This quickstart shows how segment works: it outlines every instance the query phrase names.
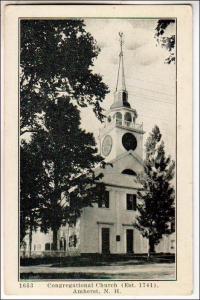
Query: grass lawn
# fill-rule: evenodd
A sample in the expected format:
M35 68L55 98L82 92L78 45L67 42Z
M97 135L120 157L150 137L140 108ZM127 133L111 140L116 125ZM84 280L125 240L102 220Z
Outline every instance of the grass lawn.
M24 265L21 265L20 270L20 279L24 280L36 280L45 279L43 280L66 279L75 280L88 279L92 280L99 279L110 279L115 280L119 279L124 280L159 280L175 280L175 265L173 256L154 256L149 259L145 256L141 257L127 256L120 256L112 255L104 257L99 255L91 257L68 257L54 258L52 257L48 259L44 258L37 258L24 261Z
M117 279L120 275L120 278L124 276L127 277L125 274L118 274L116 275L103 273L103 274L96 273L90 274L92 273L81 273L77 272L75 273L71 272L73 273L37 273L39 274L31 273L24 273L20 274L20 279L43 279L47 279L51 280L56 279L73 279L77 280L82 279L115 279L113 278Z
M82 273L78 272L74 273L75 272L69 273L37 273L39 274L31 273L21 273L20 275L20 279L23 280L56 280L64 280L62 279L68 280L66 279L73 280L82 280L86 279L91 280L175 280L175 272L168 272L167 270L160 272L153 273L155 274L145 272L131 274L121 273L116 274L102 273L101 274L97 273Z
M105 255L107 256L99 255L93 255L89 256L85 256L63 257L46 257L26 258L20 260L20 265L23 266L50 264L54 267L60 267L93 266L107 266L118 263L123 263L123 265L128 264L139 265L144 264L170 263L174 263L175 259L174 255L156 255L149 258L145 255L141 256L137 256L133 255L132 256L122 255Z

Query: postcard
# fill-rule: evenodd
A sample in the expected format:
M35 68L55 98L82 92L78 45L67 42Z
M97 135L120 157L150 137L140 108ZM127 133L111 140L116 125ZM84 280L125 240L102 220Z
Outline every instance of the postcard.
M4 126L3 130L4 144L4 189L3 200L4 248L4 287L6 295L78 298L125 298L139 296L191 295L193 290L192 239L192 65L192 9L190 5L107 5L27 4L3 3L4 99Z

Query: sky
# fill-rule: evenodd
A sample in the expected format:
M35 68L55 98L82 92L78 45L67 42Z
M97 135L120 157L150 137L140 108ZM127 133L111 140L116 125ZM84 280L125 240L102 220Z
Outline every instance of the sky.
M174 160L176 146L175 142L176 126L176 68L175 64L165 64L164 62L169 54L167 50L156 44L154 36L157 19L85 19L86 30L92 34L101 50L101 51L94 63L93 71L102 76L104 82L108 85L110 92L106 97L102 105L103 108L107 110L114 101L113 94L116 85L118 64L120 48L118 32L123 32L124 36L124 42L123 46L126 87L129 94L129 102L132 108L136 109L138 113L137 123L143 123L144 133L144 143L149 133L155 125L158 125L161 131L166 148L166 152L171 155ZM99 129L102 125L95 116L91 108L85 108L81 110L82 127L93 134L97 139ZM175 25L171 25L166 29L165 36L175 34Z

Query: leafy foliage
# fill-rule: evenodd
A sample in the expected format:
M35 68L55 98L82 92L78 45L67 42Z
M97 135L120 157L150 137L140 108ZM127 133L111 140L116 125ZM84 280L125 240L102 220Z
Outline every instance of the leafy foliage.
M23 141L21 145L20 158L20 167L21 165L20 172L20 242L21 244L28 229L37 230L39 223L39 208L44 200L43 193L44 193L45 183L41 181L41 178L44 178L45 172L44 167L43 169L41 158L32 151L32 146Z
M92 36L85 30L83 20L21 20L20 86L20 126L22 138L20 154L21 158L20 174L21 178L20 189L20 199L21 221L20 232L22 240L27 229L35 230L39 226L43 232L53 231L53 240L54 250L57 246L57 232L61 225L68 223L74 223L81 213L83 207L91 205L98 200L98 190L101 194L105 189L104 184L99 181L103 175L95 176L93 169L98 163L104 165L101 157L97 153L97 149L93 135L81 129L79 107L91 106L97 117L102 120L103 112L100 104L108 91L107 86L103 83L100 75L93 72L92 67L100 50ZM23 133L30 132L29 141ZM30 211L32 219L30 223Z
M108 91L107 86L103 83L100 75L93 72L92 67L97 56L100 50L90 33L85 31L83 20L67 20L21 20L21 41L20 64L20 98L21 120L20 125L22 133L27 130L37 130L38 126L37 121L38 117L45 109L46 105L49 100L53 100L56 95L62 93L68 96L81 106L91 105L95 113L100 120L103 118L102 109L100 105Z
M80 119L79 112L74 105L70 103L66 103L65 98L61 97L57 103L51 103L46 113L45 124L46 130L37 133L33 133L32 144L35 147L34 152L42 156L43 165L46 172L45 177L41 181L48 181L48 188L45 189L45 202L40 210L41 214L41 227L42 231L47 232L49 228L58 230L61 225L75 221L80 215L81 209L92 204L96 197L95 192L96 181L101 178L101 174L96 178L93 169L96 164L101 162L102 158L98 155L96 145L93 137L91 133L87 133L80 128Z
M171 233L170 222L174 221L175 215L174 198L175 200L175 192L171 182L174 176L175 163L171 160L170 156L165 156L164 143L161 139L161 134L159 128L155 126L147 140L146 145L146 157L144 163L144 172L140 174L138 179L142 187L142 189L138 191L138 203L137 207L139 214L136 219L135 227L140 230L143 236L149 239L150 245L150 251L154 251L154 245L158 244L163 235Z
M166 58L165 62L168 64L173 63L171 62L175 63L175 35L165 36L164 37L165 31L170 24L174 24L176 20L172 19L160 19L159 21L158 19L157 25L155 29L156 33L155 32L155 37L157 41L157 43L161 45L161 47L165 47L169 52L169 56Z

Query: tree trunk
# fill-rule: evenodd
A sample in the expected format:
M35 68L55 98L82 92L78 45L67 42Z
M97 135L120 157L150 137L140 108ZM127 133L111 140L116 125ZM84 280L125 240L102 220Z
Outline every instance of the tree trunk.
M61 194L59 187L59 179L58 181L59 175L58 177L59 171L58 172L59 168L58 158L56 158L54 162L54 185L55 185L54 189L54 193L52 201L52 203L55 208L56 209L59 198L60 200ZM52 224L53 238L53 243L52 248L53 246L53 251L59 250L58 249L57 245L58 233L58 228L59 228L57 223L55 221L53 225ZM59 149L57 149L56 153L59 155ZM55 149L56 151L56 148Z
M20 247L22 243L23 244L24 237L26 236L25 222L26 222L24 215L24 212L22 211L20 211Z
M152 253L155 253L155 242L153 238L151 237L149 237L149 246L148 253L148 257L150 257Z
M29 238L29 257L31 257L32 251L32 225L30 225Z
M53 229L53 243L52 248L55 252L57 249L57 236L58 230L57 229Z

